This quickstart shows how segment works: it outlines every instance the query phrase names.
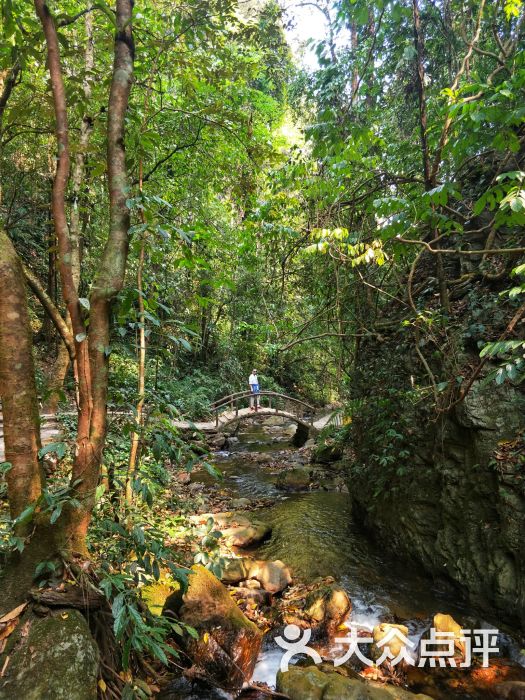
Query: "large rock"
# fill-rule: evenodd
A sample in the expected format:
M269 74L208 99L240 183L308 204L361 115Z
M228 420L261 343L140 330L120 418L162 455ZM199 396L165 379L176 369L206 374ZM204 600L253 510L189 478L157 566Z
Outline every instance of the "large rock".
M431 700L428 696L420 694L416 695L394 686L382 686L353 678L348 678L337 673L324 672L314 666L303 667L291 666L287 672L277 672L277 690L288 696L290 700Z
M255 579L260 583L264 590L272 594L279 593L291 583L292 579L290 571L286 565L279 560L274 561L256 560L246 557L235 559L228 559L222 575L222 581L231 584L236 584L249 579Z
M410 560L435 577L447 577L469 594L471 603L515 625L518 621L525 629L525 582L524 569L525 495L520 454L523 447L522 431L525 427L525 396L522 388L510 385L498 386L481 378L473 385L463 402L436 421L429 406L401 400L387 416L369 406L360 418L356 415L352 425L351 444L356 456L348 466L347 482L351 496L353 516L373 534L383 547L387 547L397 556ZM408 386L415 367L414 357L400 335L392 335L391 342L369 345L366 353L367 363L354 376L354 397L386 396L390 388ZM403 434L403 448L410 454L393 468L391 482L378 460L383 448L377 441L377 435L389 421Z
M331 584L320 588L311 592L306 596L304 608L304 613L311 626L320 626L324 634L330 635L334 633L337 629L346 619L351 611L352 607L350 599L345 590L336 584Z
M280 560L270 561L255 560L250 568L249 577L258 580L263 588L270 593L275 594L280 592L286 588L292 581L291 573L287 566Z
M311 469L304 467L294 467L296 468L289 469L280 473L277 479L276 484L278 488L288 491L303 491L308 490L311 480Z
M165 579L160 580L155 582L141 587L140 592L142 599L152 614L157 615L161 615L166 601L174 592L175 590L179 590L179 585L174 585L172 582Z
M181 596L176 592L165 601L164 614L173 613L184 622L194 627L199 633L199 640L187 639L186 644L186 651L193 663L192 671L195 676L210 679L217 685L225 690L234 691L241 687L244 682L250 680L261 646L262 634L255 625L241 611L223 584L210 572L202 566L197 565L192 568L187 592Z
M12 700L16 697L20 700L96 700L99 659L99 650L91 634L86 620L80 612L73 610L67 610L55 615L31 621L29 632L12 655L0 684L0 700Z
M322 464L328 464L335 461L340 460L343 455L343 449L341 445L332 440L327 440L327 441L318 445L317 446L312 456L312 461Z
M247 548L262 542L270 536L272 530L270 526L254 517L248 516L242 513L232 511L221 513L209 513L197 516L192 516L190 521L201 523L205 523L210 517L214 519L215 528L221 532L226 542L229 546L233 546L241 548Z
M319 579L306 586L299 583L277 604L278 613L277 618L278 624L288 625L293 624L302 629L310 629L313 633L313 639L317 641L324 640L332 636L347 618L352 608L351 600L345 590L335 582L331 576L324 579Z

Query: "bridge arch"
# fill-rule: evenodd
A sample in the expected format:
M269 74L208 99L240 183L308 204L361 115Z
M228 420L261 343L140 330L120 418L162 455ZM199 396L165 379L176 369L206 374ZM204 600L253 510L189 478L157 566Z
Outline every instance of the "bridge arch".
M212 419L204 422L176 421L175 425L183 430L194 429L207 433L218 432L234 424L261 416L282 416L297 424L302 444L310 437L315 437L327 424L336 423L339 416L337 411L333 411L319 418L316 418L316 408L303 401L278 392L268 391L258 392L259 406L257 413L248 407L249 399L253 396L251 391L243 391L231 394L220 399L211 405Z

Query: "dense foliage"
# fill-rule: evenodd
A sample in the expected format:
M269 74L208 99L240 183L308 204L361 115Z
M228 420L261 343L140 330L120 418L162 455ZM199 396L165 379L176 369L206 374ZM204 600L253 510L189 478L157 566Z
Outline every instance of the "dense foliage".
M117 419L98 435L103 478L96 477L95 517L88 539L93 557L106 560L102 584L113 605L116 632L128 662L131 646L165 660L167 627L150 642L128 591L141 579L159 578L162 566L184 581L184 572L162 542L167 530L185 529L181 522L161 523L151 508L152 494L161 497L172 470L192 467L198 459L172 425L176 417L207 417L212 400L245 388L251 367L259 368L263 388L282 390L319 406L337 402L353 421L340 430L340 438L361 444L376 472L379 490L405 466L413 448L404 409L432 421L462 401L477 377L518 384L525 375L523 329L525 190L525 88L524 13L521 0L372 0L324 0L310 4L312 15L326 23L326 39L309 45L317 58L317 69L302 68L291 54L285 28L294 19L273 0L237 3L233 0L144 0L133 7L133 85L125 113L125 212L125 276L107 302L109 345L90 346L109 359L108 406ZM75 457L75 408L79 374L69 367L69 353L49 316L51 306L67 325L72 307L59 273L63 263L71 264L82 333L73 327L77 358L91 336L100 269L114 229L115 204L108 144L112 121L113 42L130 30L110 3L69 0L45 4L56 28L69 124L70 157L63 199L73 254L65 261L51 198L56 191L58 114L49 48L33 6L22 0L6 0L2 5L2 41L0 47L0 221L24 265L31 289L50 302L46 309L33 297L29 304L40 406L65 409L71 440L43 449L62 460L35 504L14 519L18 527L40 512L54 523L85 502L68 470ZM23 549L24 540L6 515L5 544ZM205 533L204 562L215 566L213 536Z

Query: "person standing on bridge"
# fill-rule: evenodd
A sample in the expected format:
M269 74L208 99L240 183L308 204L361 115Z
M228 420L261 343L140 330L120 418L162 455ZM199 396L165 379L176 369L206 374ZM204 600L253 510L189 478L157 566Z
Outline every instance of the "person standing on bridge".
M250 410L257 412L259 407L259 382L256 369L253 369L248 381L250 386L251 393L250 400Z

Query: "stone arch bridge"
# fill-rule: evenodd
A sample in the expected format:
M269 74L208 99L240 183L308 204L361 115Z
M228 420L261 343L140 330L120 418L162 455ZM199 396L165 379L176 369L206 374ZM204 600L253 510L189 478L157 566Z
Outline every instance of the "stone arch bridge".
M289 419L297 424L298 430L304 437L315 437L327 424L340 424L340 415L336 412L332 411L319 416L314 407L301 400L274 391L262 391L258 393L259 405L258 410L254 411L247 405L253 395L250 391L242 391L224 397L212 404L213 419L201 422L176 421L175 425L182 429L195 429L205 433L215 433L243 421L260 416L281 416Z

